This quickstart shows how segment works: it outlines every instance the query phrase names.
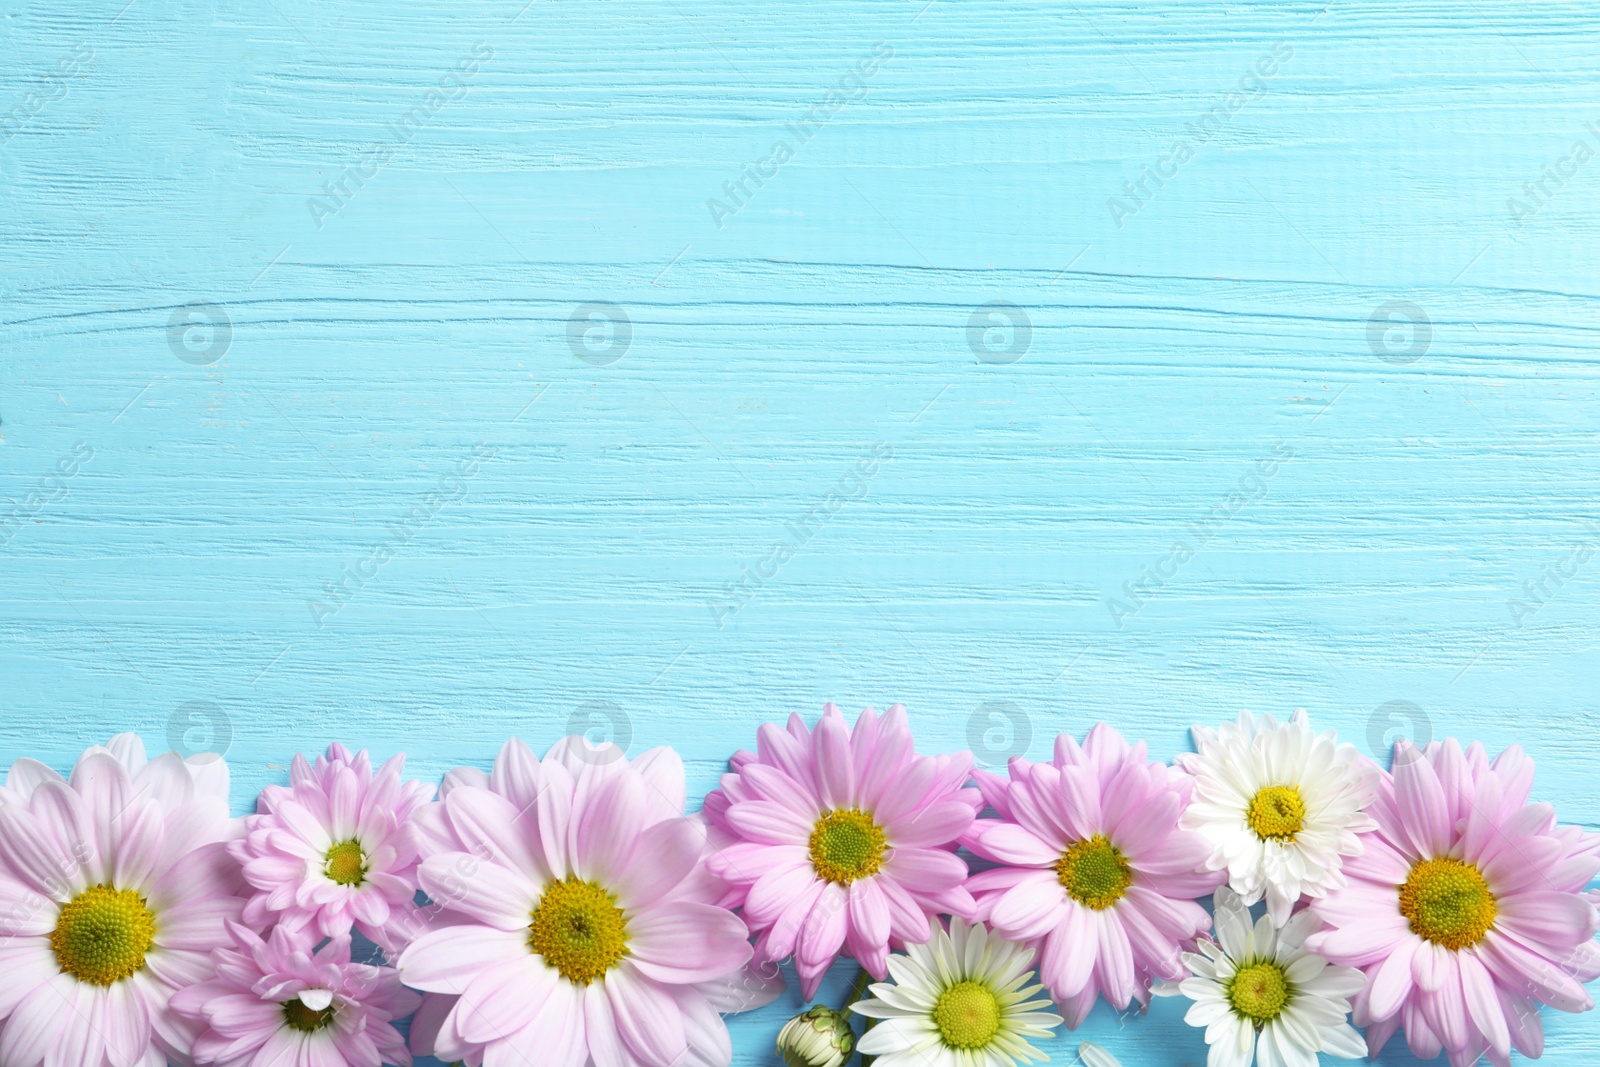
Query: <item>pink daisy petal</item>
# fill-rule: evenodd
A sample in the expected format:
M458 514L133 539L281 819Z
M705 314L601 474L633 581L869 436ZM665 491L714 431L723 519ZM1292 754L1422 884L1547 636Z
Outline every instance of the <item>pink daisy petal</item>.
M1035 942L1065 922L1069 905L1060 890L1060 883L1052 873L1038 872L1035 877L1013 887L989 901L987 913L990 924L996 929L1005 929L1008 937L1027 942Z
M1052 866L1061 859L1062 849L1054 848L1018 823L984 820L976 841L976 851L999 863L1038 868Z
M405 949L397 962L403 981L408 985L427 992L461 994L469 980L485 969L527 956L526 935L480 926L461 926L431 931L420 936Z
M69 779L22 770L28 796L0 802L0 906L11 912L0 947L0 1055L10 1067L52 1067L84 1063L128 1067L191 1057L195 1027L163 1018L174 988L203 981L211 975L210 951L227 942L225 923L239 914L237 869L219 873L214 859L237 829L221 800L195 786L196 765L173 756L148 764L137 741L124 736L108 748L92 747L79 759ZM118 908L141 909L157 935L128 973L106 979L93 960L61 948L47 935L83 920L79 907L103 908L116 899ZM182 876L187 886L182 894L162 889ZM223 771L208 766L211 779L226 780ZM41 881L56 891L41 894Z
M647 824L649 787L637 773L616 774L596 789L586 806L581 821L575 822L576 834L568 839L574 874L578 877L612 886L626 873L640 833Z
M1169 776L1162 765L1147 763L1143 744L1129 746L1114 730L1100 725L1080 748L1069 736L1058 738L1052 764L1013 763L1002 810L1011 815L982 820L964 837L974 851L1016 870L1031 870L1027 877L1006 877L987 872L968 881L976 909L1001 936L1031 944L1038 951L1041 977L1071 1026L1077 1023L1099 995L1119 1010L1136 997L1144 1000L1155 978L1178 978L1181 947L1207 927L1205 912L1194 901L1215 889L1224 876L1204 868L1211 848L1199 835L1177 828L1191 788L1186 778ZM1071 880L1078 857L1097 854L1096 870L1120 863L1125 880L1092 891Z
M261 795L258 814L247 817L245 837L229 845L250 886L248 913L298 928L313 927L330 934L347 932L353 922L379 943L394 943L403 932L386 928L394 915L405 914L418 887L415 850L409 843L397 848L397 838L413 833L411 823L434 793L431 787L401 779L404 758L391 759L375 772L365 750L353 755L336 743L312 765L301 757L291 767L291 788L270 787ZM448 829L443 808L420 835L444 835ZM152 762L150 773L171 773Z
M42 1064L50 1048L57 1043L65 1032L82 1029L82 1024L75 1012L79 992L86 987L67 974L58 973L47 982L37 987L21 1001L0 1032L0 1060L8 1064Z
M830 963L837 955L849 931L846 893L839 884L826 883L803 923L796 954L800 960L814 966ZM808 999L813 994L805 993Z
M727 811L727 827L744 839L768 844L787 845L805 843L812 832L812 823L803 816L791 809L770 801L751 801L733 805Z
M971 756L919 757L914 754L904 709L896 705L881 717L868 709L851 729L835 706L828 705L814 729L793 715L783 730L770 723L758 729L756 756L736 755L718 790L707 797L703 810L714 831L730 839L710 861L711 869L736 887L728 899L743 902L745 920L758 935L757 958L774 962L796 953L804 989L812 989L837 955L846 950L871 967L879 969L891 945L926 940L929 916L940 911L970 911L974 903L961 885L967 869L953 848L972 827L974 813L983 807L982 795L967 786ZM830 855L831 844L854 832L865 842ZM836 865L840 862L860 865L853 872Z
M505 743L497 757L489 780L466 783L491 792L506 800L518 812L532 806L539 797L541 786L540 762L525 743L514 737Z
M728 886L709 869L713 853L703 821L682 814L682 763L668 750L655 750L631 764L622 750L570 739L557 744L537 764L519 744L506 747L489 779L458 775L441 805L449 810L449 831L410 835L421 857L419 876L437 915L399 954L398 967L405 983L438 995L425 1003L417 1050L483 1067L525 1067L531 1049L542 1066L581 1067L588 1062L669 1067L690 1048L681 1020L692 1011L721 1024L700 986L729 980L752 954L745 922L719 904ZM563 940L580 916L605 937ZM418 823L438 827L426 810ZM466 838L480 847L463 852Z
M1398 756L1394 779L1396 798L1406 831L1413 846L1421 856L1430 857L1443 855L1449 850L1450 822L1443 789L1431 762L1420 757L1402 758Z
M928 848L896 847L886 856L882 870L914 894L934 894L960 886L968 876L965 862L952 852Z
M670 819L647 827L638 836L631 862L613 882L619 903L624 909L637 908L661 900L687 879L703 861L707 833L703 826L687 819Z
M1401 1027L1414 1054L1426 1058L1444 1050L1454 1064L1467 1064L1486 1052L1497 1065L1505 1063L1511 1047L1535 1056L1544 1043L1538 1012L1540 1003L1565 1011L1584 1011L1593 1005L1568 958L1576 946L1590 946L1598 924L1594 908L1579 892L1592 872L1582 832L1559 827L1549 805L1527 803L1533 776L1532 762L1519 750L1508 750L1491 763L1477 743L1463 750L1451 739L1423 750L1403 749L1393 777L1380 783L1379 799L1370 809L1377 828L1361 835L1364 851L1344 866L1349 881L1309 906L1329 926L1306 940L1309 948L1327 953L1333 962L1363 968L1371 984L1356 1000L1372 1049ZM1464 896L1468 911L1425 914L1429 898L1403 895L1401 887L1445 877ZM1443 924L1448 933L1434 931L1430 923Z
M854 763L850 749L850 731L836 711L822 717L813 733L812 761L818 795L824 806L831 809L854 807L855 802Z
M188 987L171 998L172 1020L194 1026L196 1061L247 1064L296 1046L324 1058L315 1061L323 1067L347 1067L346 1054L376 1056L375 1036L390 1050L403 1050L399 1033L389 1024L417 1009L421 998L397 983L392 969L353 963L350 938L342 934L317 947L307 935L292 933L280 925L267 939L241 926L232 925L233 947L215 951L216 977L202 985ZM299 1009L334 1010L330 1027L309 1036L290 1027L286 1013L291 1006ZM371 1066L371 1058L356 1061Z
M552 993L560 978L554 969L525 953L480 971L464 988L457 1009L459 1034L469 1042L487 1044L520 1032L534 1022L543 1003Z
M606 980L606 991L618 1033L626 1045L643 1063L656 1067L672 1067L687 1051L687 1040L681 1015L673 998L661 987L639 976L632 967L625 965Z
M739 958L741 967L750 953L745 925L731 912L715 906L689 901L665 903L640 914L629 922L630 950L635 966L642 975L661 983L681 985L713 980L728 973L728 959Z
M892 846L899 848L920 848L937 847L958 839L970 826L974 820L974 813L970 804L956 801L927 805L913 816L884 825Z
M517 873L469 853L454 852L430 856L419 868L420 883L429 898L492 928L507 932L525 930L536 899L526 875Z

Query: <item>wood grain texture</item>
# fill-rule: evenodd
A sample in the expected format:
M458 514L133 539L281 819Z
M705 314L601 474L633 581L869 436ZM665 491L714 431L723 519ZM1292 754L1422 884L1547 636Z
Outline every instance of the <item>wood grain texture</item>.
M125 728L199 747L227 733L239 810L301 750L336 739L409 755L418 775L487 763L508 733L544 746L572 724L683 752L697 797L765 719L903 701L927 751L974 746L992 763L1105 717L1170 758L1193 723L1302 706L1368 750L1401 733L1526 745L1563 820L1600 828L1597 584L1600 532L1600 159L1600 98L1594 2L1239 3L862 0L438 4L98 0L85 6L11 2L0 25L0 496L0 676L7 684L0 756L36 755L64 768L81 747ZM1202 1064L1203 1042L1168 1001L1138 1019L1103 1010L1049 1049L1061 1063L1088 1037L1137 1067ZM1597 1017L1547 1014L1550 1065L1584 1067L1600 1059ZM732 1023L739 1064L764 1064L795 995ZM572 341L571 315L593 301L624 309L632 338L614 363L602 329ZM1003 328L974 311L996 300L1021 310L1029 335ZM188 304L214 305L229 334L183 328ZM1368 324L1391 301L1427 330ZM758 162L735 212L707 208ZM1155 588L1185 537L1205 544Z

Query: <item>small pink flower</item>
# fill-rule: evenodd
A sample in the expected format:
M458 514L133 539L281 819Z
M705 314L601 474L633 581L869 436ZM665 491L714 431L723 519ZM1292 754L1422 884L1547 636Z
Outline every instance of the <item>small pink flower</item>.
M1592 942L1600 919L1585 889L1600 868L1600 836L1557 824L1549 804L1529 804L1534 763L1515 745L1490 762L1480 743L1465 750L1452 738L1420 751L1405 741L1396 745L1393 774L1380 779L1378 797L1370 811L1379 829L1364 836L1365 853L1345 862L1350 884L1309 905L1329 927L1307 939L1307 947L1335 962L1364 969L1370 982L1354 1003L1354 1021L1366 1027L1367 1046L1374 1057L1401 1026L1413 1053L1427 1060L1446 1050L1453 1067L1465 1067L1484 1055L1497 1067L1507 1067L1511 1047L1534 1059L1543 1053L1540 1003L1574 1013L1594 1006L1582 984L1600 976L1600 946Z
M705 798L707 818L731 839L711 857L710 868L736 889L730 900L743 906L744 919L757 934L756 959L775 962L793 955L805 999L812 999L827 969L845 950L879 980L886 978L888 950L929 940L929 918L940 913L970 916L974 901L963 885L968 870L954 847L984 803L976 789L964 788L971 768L971 753L934 757L916 756L904 708L896 704L880 719L871 707L861 713L853 732L831 702L813 731L794 715L785 730L768 723L758 729L758 753L737 752L718 789Z
M1058 736L1052 763L1011 760L1009 779L977 771L979 788L1001 818L978 820L962 841L976 854L1005 866L973 875L968 884L977 899L977 916L1007 939L1034 944L1039 949L1040 975L1071 1029L1079 1026L1100 994L1119 1011L1134 999L1147 1004L1152 979L1180 979L1185 973L1179 953L1210 927L1210 916L1195 900L1209 894L1224 880L1224 873L1203 870L1212 848L1201 834L1179 829L1179 819L1190 798L1192 780L1148 759L1143 741L1130 748L1117 731L1102 723L1091 730L1082 748L1069 735Z
M415 811L433 797L433 786L401 779L404 755L393 757L374 773L365 749L354 755L336 743L313 766L297 753L291 766L289 787L267 786L258 800L258 814L246 818L247 835L229 847L255 892L246 902L244 920L261 929L276 922L293 929L309 928L322 937L338 937L355 928L391 952L399 948L388 925L392 915L407 913L417 890L415 845L404 829Z
M583 1067L588 1063L634 1067L727 1067L733 1052L720 1013L770 1001L778 990L741 970L751 955L748 932L738 916L716 904L727 888L705 869L706 827L683 814L686 792L682 763L670 749L654 749L630 762L616 746L593 747L578 737L561 741L541 761L517 739L504 746L490 775L464 769L447 775L440 801L418 814L418 836L425 854L419 877L429 898L429 929L412 940L397 961L404 982L428 993L412 1025L412 1051L489 1067Z
M401 1035L390 1023L414 1011L422 998L402 986L394 969L351 962L351 936L338 934L313 951L314 934L277 926L267 940L239 924L228 924L235 947L215 951L216 978L180 991L172 1000L172 1010L204 1027L194 1046L194 1063L222 1067L341 1067L378 1067L382 1063L410 1067L411 1059Z

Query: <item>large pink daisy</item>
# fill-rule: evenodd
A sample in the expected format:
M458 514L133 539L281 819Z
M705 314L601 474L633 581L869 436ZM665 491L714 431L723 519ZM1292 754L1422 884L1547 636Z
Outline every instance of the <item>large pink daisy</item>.
M225 923L239 916L241 880L222 843L239 829L227 810L228 773L220 757L207 753L186 760L171 752L149 761L139 737L126 733L83 753L67 781L37 763L12 772L7 803L0 803L0 989L0 1063L12 1067L64 1064L85 1067L164 1067L169 1058L187 1062L198 1027L168 1008L175 991L211 976L211 950L229 943Z
M758 753L740 751L704 805L706 816L733 839L711 856L711 869L733 886L747 923L760 935L755 948L759 961L778 961L793 955L805 999L812 999L828 967L846 950L877 979L886 978L888 950L929 940L929 917L941 913L969 916L974 902L963 885L968 868L953 850L984 802L977 790L965 787L971 767L971 753L934 757L916 756L904 708L891 706L881 720L871 707L862 712L853 731L830 702L813 731L793 715L786 730L767 723L757 731Z
M733 1053L720 1011L751 953L746 927L736 915L716 903L727 890L704 866L706 827L684 814L685 786L682 764L670 749L655 749L630 763L614 745L596 749L580 738L563 740L541 761L519 740L504 746L490 776L464 770L448 776L439 802L419 814L416 826L424 857L419 876L435 921L401 953L398 963L403 981L430 994L412 1026L413 1051L487 1067L581 1067L588 1062L639 1067L726 1067Z
M977 899L977 916L1007 939L1032 943L1039 949L1040 976L1072 1029L1082 1023L1100 994L1119 1011L1135 999L1147 1004L1152 979L1180 979L1185 973L1180 953L1211 926L1206 910L1194 901L1211 893L1224 879L1224 873L1203 870L1212 848L1202 835L1179 829L1179 819L1190 798L1191 780L1160 763L1148 762L1143 741L1130 747L1116 730L1102 723L1091 730L1082 748L1069 735L1058 736L1052 763L1011 760L1009 779L980 771L975 775L981 791L1001 818L978 820L963 841L976 854L1005 866L973 875L968 884Z
M193 1062L220 1067L374 1067L384 1063L410 1067L411 1059L401 1034L390 1024L416 1010L421 997L402 986L394 969L351 962L351 935L338 935L316 946L316 934L277 925L267 940L240 924L228 924L235 947L216 951L217 977L179 992L172 1000L173 1010L202 1024L205 1029L194 1042Z
M1374 1057L1402 1025L1412 1052L1425 1059L1446 1051L1453 1067L1466 1067L1483 1055L1499 1067L1507 1067L1511 1047L1537 1058L1544 1048L1539 1004L1578 1013L1594 1006L1582 984L1600 976L1600 948L1593 941L1599 919L1584 891L1600 867L1600 836L1557 825L1550 805L1529 803L1534 763L1515 745L1490 761L1478 742L1463 750L1453 738L1420 751L1405 741L1396 745L1393 775L1383 777L1371 813L1379 829L1364 836L1365 853L1345 862L1349 885L1310 905L1330 928L1308 937L1307 948L1366 972L1370 984L1355 1000L1355 1022L1365 1026L1369 1050Z
M405 828L413 813L433 796L433 786L401 779L405 757L397 754L374 772L365 749L354 755L336 743L312 765L297 753L290 767L290 786L267 786L258 800L258 814L246 818L247 835L229 846L254 891L246 903L244 918L259 928L277 922L294 929L309 928L320 937L340 936L355 928L393 953L400 945L389 927L391 916L405 916L417 890L415 847Z

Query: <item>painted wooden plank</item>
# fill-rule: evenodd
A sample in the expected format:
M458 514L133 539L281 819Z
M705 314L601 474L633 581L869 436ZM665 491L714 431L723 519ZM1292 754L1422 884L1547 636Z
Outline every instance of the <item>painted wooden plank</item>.
M1600 829L1594 567L1582 548L1600 537L1596 265L1600 131L1592 3L951 3L582 3L197 5L171 0L17 7L0 24L0 299L0 535L2 756L34 754L64 767L79 748L124 728L197 746L227 735L239 809L300 750L334 739L408 753L418 775L487 762L508 733L544 745L575 723L683 751L697 797L762 720L904 701L928 751L973 746L990 762L1107 718L1170 757L1192 723L1301 706L1371 751L1398 731L1527 746L1563 819ZM1171 1002L1138 1019L1103 1010L1050 1050L1063 1063L1086 1036L1138 1067L1201 1063L1204 1049ZM1591 1064L1600 1053L1595 1016L1549 1017L1549 1064ZM794 995L732 1024L739 1064L764 1063ZM1148 595L1131 587L1200 527L1205 548ZM747 593L797 525L816 530Z

